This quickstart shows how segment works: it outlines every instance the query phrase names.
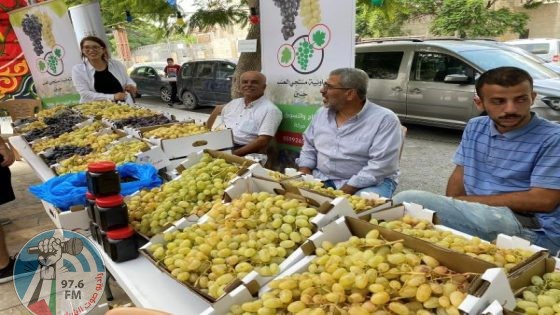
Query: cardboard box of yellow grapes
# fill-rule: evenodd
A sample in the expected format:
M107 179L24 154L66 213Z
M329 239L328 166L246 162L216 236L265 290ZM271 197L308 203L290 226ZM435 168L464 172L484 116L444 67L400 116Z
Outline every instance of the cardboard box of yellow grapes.
M296 171L295 169L286 169L285 175L279 172L266 169L259 164L253 164L247 172L261 178L266 178L280 182L287 189L296 192L304 196L309 196L315 198L319 198L322 200L332 200L337 197L346 197L349 201L357 216L365 216L373 212L390 207L392 204L391 200L385 198L381 198L377 195L372 193L364 196L348 195L339 190L334 190L330 188L325 188L321 182L310 175L305 175Z
M234 288L240 285L255 282L261 286L272 279L276 274L285 270L294 262L290 260L285 262L283 257L286 257L310 236L314 231L342 215L353 213L347 201L342 198L338 198L331 202L320 204L315 200L284 191L279 183L263 179L239 177L224 192L224 203L215 204L212 210L213 214L208 213L200 218L196 223L185 219L181 219L168 229L152 238L141 250L144 255L164 272L183 284L189 290L204 298L210 305L223 303L222 298ZM261 198L263 203L270 202L285 210L292 209L293 204L306 205L303 212L307 214L306 225L298 225L304 223L295 221L295 215L290 215L294 220L285 220L291 224L282 224L277 226L278 235L283 231L290 234L290 238L281 242L281 238L276 239L287 254L280 256L274 264L275 273L265 262L253 266L252 270L260 269L260 273L247 271L243 272L244 276L234 277L225 284L220 294L213 294L188 282L179 280L181 274L175 274L166 260L172 256L161 256L164 252L158 253L158 247L173 251L171 247L167 247L174 233L187 233L184 229L194 230L203 226L208 226L215 223L218 227L216 232L228 228L229 224L236 224L242 221L257 221L273 226L273 215L255 210L252 215L259 218L243 217L224 223L230 219L221 220L216 218L220 211L225 211L226 218L230 212L229 207L249 198ZM249 224L247 234L260 232ZM299 228L299 232L292 226L305 227L308 234L303 233L303 228ZM255 254L261 258L261 251L269 247L264 247ZM247 265L253 260L244 260L239 262ZM260 268L267 268L266 273ZM184 250L188 256L189 250ZM177 267L176 260L173 264ZM269 234L273 230L267 230ZM284 205L276 204L279 202Z
M512 272L521 267L524 261L530 260L547 249L532 244L528 241L518 237L501 234L492 243L440 224L436 212L414 203L405 203L388 209L384 209L361 218L384 227L415 237L432 242L439 246L485 260L494 264L498 267L504 267L507 272Z
M219 131L210 131L202 123L185 122L183 123L174 123L165 125L140 128L140 136L154 145L160 146L169 159L175 159L188 156L190 153L199 151L205 149L211 149L216 150L229 149L233 147L233 137L231 129L227 129Z
M306 303L307 307L322 306L327 313L329 304L334 304L348 312L350 305L368 304L379 309L391 307L390 302L406 301L418 297L423 303L401 302L408 307L425 307L435 313L437 302L452 308L458 313L469 294L477 288L488 273L503 281L507 282L505 274L498 268L491 269L491 264L466 255L443 249L432 244L355 218L342 217L322 228L294 253L295 263L272 280L278 284L288 277L306 274L314 274L321 279L320 283L326 283L334 279L335 284L345 281L348 286L344 288L345 300L333 301L322 300L331 298L328 292L334 292L334 286L324 288L324 292L316 292L324 295L311 303ZM259 298L264 299L273 290L271 281L265 286L249 283L231 290L223 299L229 303L216 304L206 310L203 314L224 314L232 310L231 305L241 305L253 301L256 305L245 305L241 312L258 313L250 308L259 308L259 302L254 302ZM420 287L427 285L412 285L418 287L416 294L407 296L404 292L407 285L419 279L400 278L407 274L411 277L421 276L420 269L414 269L417 264L424 264L424 280L431 281L437 278L440 284L429 290L431 296L419 298ZM260 304L266 309L279 304L277 298L283 305L275 310L295 312L292 308L306 307L301 303L292 304L301 298L282 292L291 288L282 288L279 297ZM319 258L327 255L342 257L337 261L344 261L346 256L353 256L348 261L356 264L345 270L346 275L340 278L336 274L343 271L340 267L333 271L328 270L328 262L321 262ZM366 265L361 267L360 258L368 256L366 252L387 246L391 251L384 251L385 259L374 267L369 266L369 257ZM385 282L375 280L378 276L387 279L387 284L393 291L391 301L379 302L379 296L374 297L375 293L390 290L370 283L384 284ZM402 270L396 271L398 275L389 279L390 268L399 268L404 264L412 264L408 273ZM453 279L455 285L450 287L451 294L440 292L441 286L448 279ZM339 249L349 249L345 246L336 248L336 244L345 241L355 242L351 250L340 253ZM358 238L370 238L370 232L377 235L375 244L361 243ZM300 294L304 293L303 281L295 286L300 289ZM367 283L361 284L364 276L368 278ZM323 271L313 271L317 268L327 268ZM382 250L373 254L372 258L380 254ZM410 250L416 252L416 258L412 256ZM358 250L364 253L354 257ZM366 275L371 270L375 270L372 275ZM402 264L397 261L406 257ZM466 314L481 314L474 311ZM317 285L317 280L309 282ZM443 292L449 291L444 287Z

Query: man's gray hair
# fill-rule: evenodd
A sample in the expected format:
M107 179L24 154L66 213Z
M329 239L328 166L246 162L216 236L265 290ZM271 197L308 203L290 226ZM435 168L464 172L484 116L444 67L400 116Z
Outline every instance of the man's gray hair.
M330 75L335 75L340 76L341 80L341 86L347 88L356 89L358 97L362 100L366 99L369 78L365 71L355 68L340 68L334 70L330 72Z

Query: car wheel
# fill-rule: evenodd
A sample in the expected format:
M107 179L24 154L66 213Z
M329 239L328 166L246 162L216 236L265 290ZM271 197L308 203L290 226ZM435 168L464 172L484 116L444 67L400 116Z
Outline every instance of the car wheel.
M171 101L171 94L170 89L166 87L162 87L160 90L160 97L162 100L163 101L167 103Z
M195 95L192 92L186 91L182 93L182 101L184 105L187 110L192 110L197 108L198 106L198 102Z

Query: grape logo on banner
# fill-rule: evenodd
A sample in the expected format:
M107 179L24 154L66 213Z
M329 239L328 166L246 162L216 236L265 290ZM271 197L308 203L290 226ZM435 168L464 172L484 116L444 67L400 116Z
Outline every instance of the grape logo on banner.
M34 314L85 314L95 308L103 293L106 282L106 272L102 257L91 241L82 235L72 231L58 229L44 232L31 239L23 248L17 257L14 269L14 286L19 299L26 308Z

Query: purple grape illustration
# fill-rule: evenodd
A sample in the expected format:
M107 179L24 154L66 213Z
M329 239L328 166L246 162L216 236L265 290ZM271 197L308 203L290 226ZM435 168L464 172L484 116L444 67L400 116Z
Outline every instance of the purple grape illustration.
M42 28L43 26L39 19L36 15L30 14L26 14L22 22L22 28L25 34L29 37L32 42L35 54L39 56L44 53L43 46L41 41L42 35Z

